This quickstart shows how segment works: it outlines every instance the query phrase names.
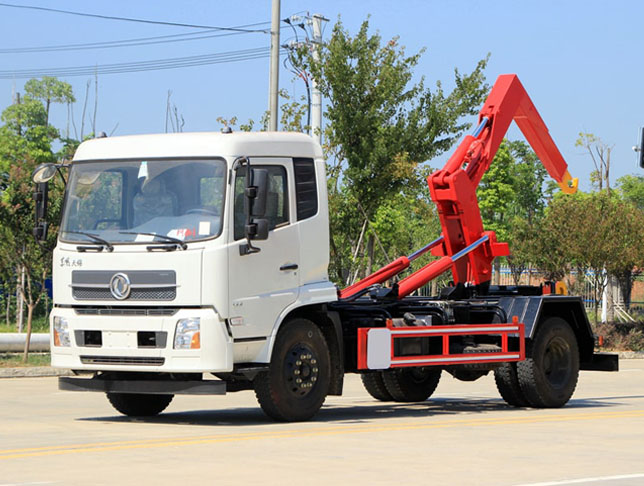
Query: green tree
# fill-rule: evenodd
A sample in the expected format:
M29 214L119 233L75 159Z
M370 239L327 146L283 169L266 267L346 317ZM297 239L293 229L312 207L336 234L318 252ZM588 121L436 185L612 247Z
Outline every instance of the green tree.
M610 192L610 172L611 154L613 146L609 145L592 133L588 133L580 132L577 140L575 146L583 148L591 158L595 169L591 174L591 180L597 187L600 192L605 188Z
M582 280L589 269L593 279L595 320L597 318L598 306L610 275L617 277L625 271L644 264L644 256L639 243L644 227L644 219L640 211L631 204L620 199L617 195L604 191L586 194L582 193L572 195L558 194L548 207L541 229L537 243L540 267L552 276L560 278L572 268L577 268L577 279Z
M413 71L422 53L407 56L396 38L384 43L378 34L370 34L368 21L364 22L356 35L352 37L339 20L329 41L321 48L319 62L303 51L299 54L302 65L315 78L326 101L324 139L328 165L331 216L332 276L339 281L351 272L346 265L362 253L367 256L363 267L368 274L375 262L376 233L371 225L381 207L388 204L410 187L417 187L423 171L422 163L442 153L450 147L468 125L461 118L476 112L488 91L483 72L488 59L483 59L469 75L462 75L455 70L455 89L447 95L439 82L433 91L425 87L424 78L413 83ZM359 247L343 250L343 245L350 241ZM422 200L421 193L414 193L412 200ZM378 251L382 260L388 259ZM362 227L369 231L365 236Z
M0 172L5 175L0 200L0 258L13 262L16 273L26 272L25 286L19 289L27 307L27 342L23 359L27 359L33 312L44 295L46 279L51 272L50 251L55 242L56 226L50 227L49 240L46 245L37 245L32 234L34 219L34 188L31 178L32 171L38 164L57 161L58 157L52 150L52 143L60 137L58 130L48 123L48 110L51 103L63 103L73 99L70 84L50 78L40 80L29 80L26 85L27 95L21 100L5 109L1 117L3 124L0 128ZM57 221L63 189L55 183L50 185L50 221ZM73 143L68 140L64 142L63 151L68 152Z
M70 84L59 81L56 77L45 76L40 79L32 79L26 82L24 87L26 95L34 100L41 101L44 105L46 116L44 126L48 125L50 107L51 103L72 103L76 101Z

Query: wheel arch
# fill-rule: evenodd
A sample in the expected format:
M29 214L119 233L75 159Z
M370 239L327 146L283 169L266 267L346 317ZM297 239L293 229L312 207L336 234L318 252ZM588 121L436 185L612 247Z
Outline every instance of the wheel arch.
M576 337L579 349L580 358L580 362L584 363L592 361L594 346L594 340L591 326L582 303L580 299L572 300L544 300L542 307L537 320L530 333L531 337L535 336L541 324L551 317L558 317L566 321L571 327Z
M270 349L269 356L272 355L275 338L278 332L291 321L297 318L303 318L311 321L320 328L329 348L331 368L331 380L328 395L342 395L344 372L344 346L342 330L340 319L338 313L333 311L329 311L326 304L312 304L295 308L286 313L276 327L270 338Z

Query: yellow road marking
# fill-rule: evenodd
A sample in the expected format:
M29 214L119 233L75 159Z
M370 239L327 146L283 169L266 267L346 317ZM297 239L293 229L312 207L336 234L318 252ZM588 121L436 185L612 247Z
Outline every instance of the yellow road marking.
M169 447L173 446L286 438L339 435L409 430L450 428L463 426L474 427L497 425L532 424L537 423L612 419L644 417L644 410L633 410L631 411L546 415L533 414L529 416L517 417L465 419L452 420L439 422L423 423L419 421L388 424L376 424L370 423L358 425L335 426L248 433L224 434L190 437L183 437L125 441L103 442L18 449L0 450L0 459L9 459L90 452L95 451L109 451L142 448Z

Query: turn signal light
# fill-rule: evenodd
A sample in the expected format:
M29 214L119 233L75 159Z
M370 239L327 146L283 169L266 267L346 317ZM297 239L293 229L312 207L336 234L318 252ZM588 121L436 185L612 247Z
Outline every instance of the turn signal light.
M193 336L191 340L190 347L192 349L199 349L200 347L200 332L196 332Z

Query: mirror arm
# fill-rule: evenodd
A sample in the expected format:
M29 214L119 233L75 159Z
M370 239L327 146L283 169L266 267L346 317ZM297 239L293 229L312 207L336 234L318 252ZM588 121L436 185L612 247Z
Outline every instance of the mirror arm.
M61 170L62 167L68 167L67 165L63 164L57 164L56 167L57 172L62 180L65 186L67 186L67 182Z

